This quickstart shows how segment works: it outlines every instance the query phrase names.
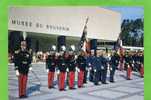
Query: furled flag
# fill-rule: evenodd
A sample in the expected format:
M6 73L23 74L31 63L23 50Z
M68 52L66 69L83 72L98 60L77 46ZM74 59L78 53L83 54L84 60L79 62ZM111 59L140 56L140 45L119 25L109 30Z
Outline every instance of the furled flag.
M89 42L87 36L87 25L89 18L87 17L83 31L79 44L79 49L85 51L87 53L88 53L90 46L89 47Z

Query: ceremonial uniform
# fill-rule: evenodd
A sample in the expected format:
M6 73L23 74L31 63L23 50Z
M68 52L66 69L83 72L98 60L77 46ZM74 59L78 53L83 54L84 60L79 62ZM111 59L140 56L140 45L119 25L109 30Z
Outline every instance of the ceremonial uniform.
M92 83L94 79L93 80L94 76L94 68L93 70L94 65L92 63L95 57L96 56L89 56L91 57L87 58L87 66L89 66L90 72L89 79Z
M93 80L95 85L99 85L98 84L100 78L101 68L102 64L101 60L103 60L99 57L95 57L92 62L92 64L94 72L94 80Z
M65 55L60 55L58 58L58 63L59 77L59 88L60 90L64 90L65 80L66 71L67 67L67 58L66 60Z
M115 71L118 66L119 62L119 58L118 54L115 54L111 56L110 65L111 65L110 68L110 82L114 82L114 77Z
M78 86L79 88L83 86L84 74L84 73L86 66L86 60L84 56L80 55L79 55L77 59L77 64L79 69L78 74Z
M103 84L106 84L107 70L108 65L107 67L107 65L109 60L105 57L103 55L101 58L102 65L101 66L101 80Z
M88 72L91 66L90 57L91 56L87 56L86 59L86 68L84 72L84 78L83 82L86 83L87 83L87 78Z
M131 78L132 72L131 74L132 70L132 66L133 62L132 56L126 54L124 58L125 60L125 66L127 73L127 79L130 80Z
M140 55L140 68L141 66L140 70L140 74L143 79L144 75L144 56L142 55Z
M55 54L51 55L50 54L46 60L46 68L48 71L48 88L52 88L53 86L54 77L56 65L56 61Z
M74 89L75 73L76 63L74 55L69 55L67 62L68 62L68 66L67 66L69 70L69 87L70 89Z
M26 89L28 76L29 68L31 67L32 57L29 51L25 50L20 50L15 52L14 60L15 66L15 70L19 72L19 77L18 75L19 84L18 82L19 86L19 96L20 98L25 97L26 97Z

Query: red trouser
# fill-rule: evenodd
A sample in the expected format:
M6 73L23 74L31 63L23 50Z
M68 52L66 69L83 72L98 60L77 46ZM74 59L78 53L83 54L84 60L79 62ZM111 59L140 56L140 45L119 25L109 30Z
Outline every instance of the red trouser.
M54 72L51 72L51 70L48 74L48 88L51 88L53 86L54 76Z
M74 86L75 74L75 73L76 72L73 71L69 72L69 87L71 88L75 87Z
M80 70L80 72L78 72L78 87L81 87L83 84L84 75L84 71Z
M19 82L19 96L25 96L26 94L26 89L28 76L26 75L20 74L18 78Z
M59 89L64 89L65 81L65 72L60 72L59 77Z
M141 64L140 71L141 78L142 77L144 77L144 68L143 64Z
M132 72L131 74L132 70L130 66L127 68L127 79L131 79L131 78Z

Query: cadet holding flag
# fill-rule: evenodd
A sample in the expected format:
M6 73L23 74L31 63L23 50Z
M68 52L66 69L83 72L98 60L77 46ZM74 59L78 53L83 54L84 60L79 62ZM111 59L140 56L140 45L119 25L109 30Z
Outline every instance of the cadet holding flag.
M55 53L56 47L54 44L51 48L50 52L50 56L49 54L48 57L46 60L46 67L48 74L48 88L53 88L54 87L53 84L55 71L56 65L56 58Z
M18 75L19 84L18 82L19 86L19 98L25 98L27 97L26 92L27 83L28 75L29 70L32 70L31 66L32 58L31 53L27 50L27 46L26 41L21 41L21 46L20 50L16 51L15 52L15 59L14 57L15 61L14 59L16 74L17 77Z
M85 52L83 51L81 51L80 54L77 59L77 64L78 68L77 66L78 76L78 86L79 88L83 87L84 73L86 66Z

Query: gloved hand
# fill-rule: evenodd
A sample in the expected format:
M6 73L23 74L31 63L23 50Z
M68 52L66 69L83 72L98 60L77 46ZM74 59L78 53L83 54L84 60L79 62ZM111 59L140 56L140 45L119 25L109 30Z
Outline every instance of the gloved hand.
M29 69L31 72L32 68L32 67L30 67Z
M112 71L112 68L109 69Z
M96 69L94 69L94 72L96 72Z
M76 67L77 72L80 72L80 69Z
M47 69L46 71L48 74L49 70L49 69Z
M59 71L58 69L57 74L60 74L60 70Z
M79 58L77 57L79 56L75 55L75 59Z
M88 68L86 66L86 71L88 71Z
M69 69L67 67L66 71L69 72Z
M16 76L19 76L19 72L20 71L16 70Z
M89 70L92 70L91 66L90 68L89 66Z
M91 63L87 64L90 66L91 66Z
M104 70L104 66L101 66L101 69Z

